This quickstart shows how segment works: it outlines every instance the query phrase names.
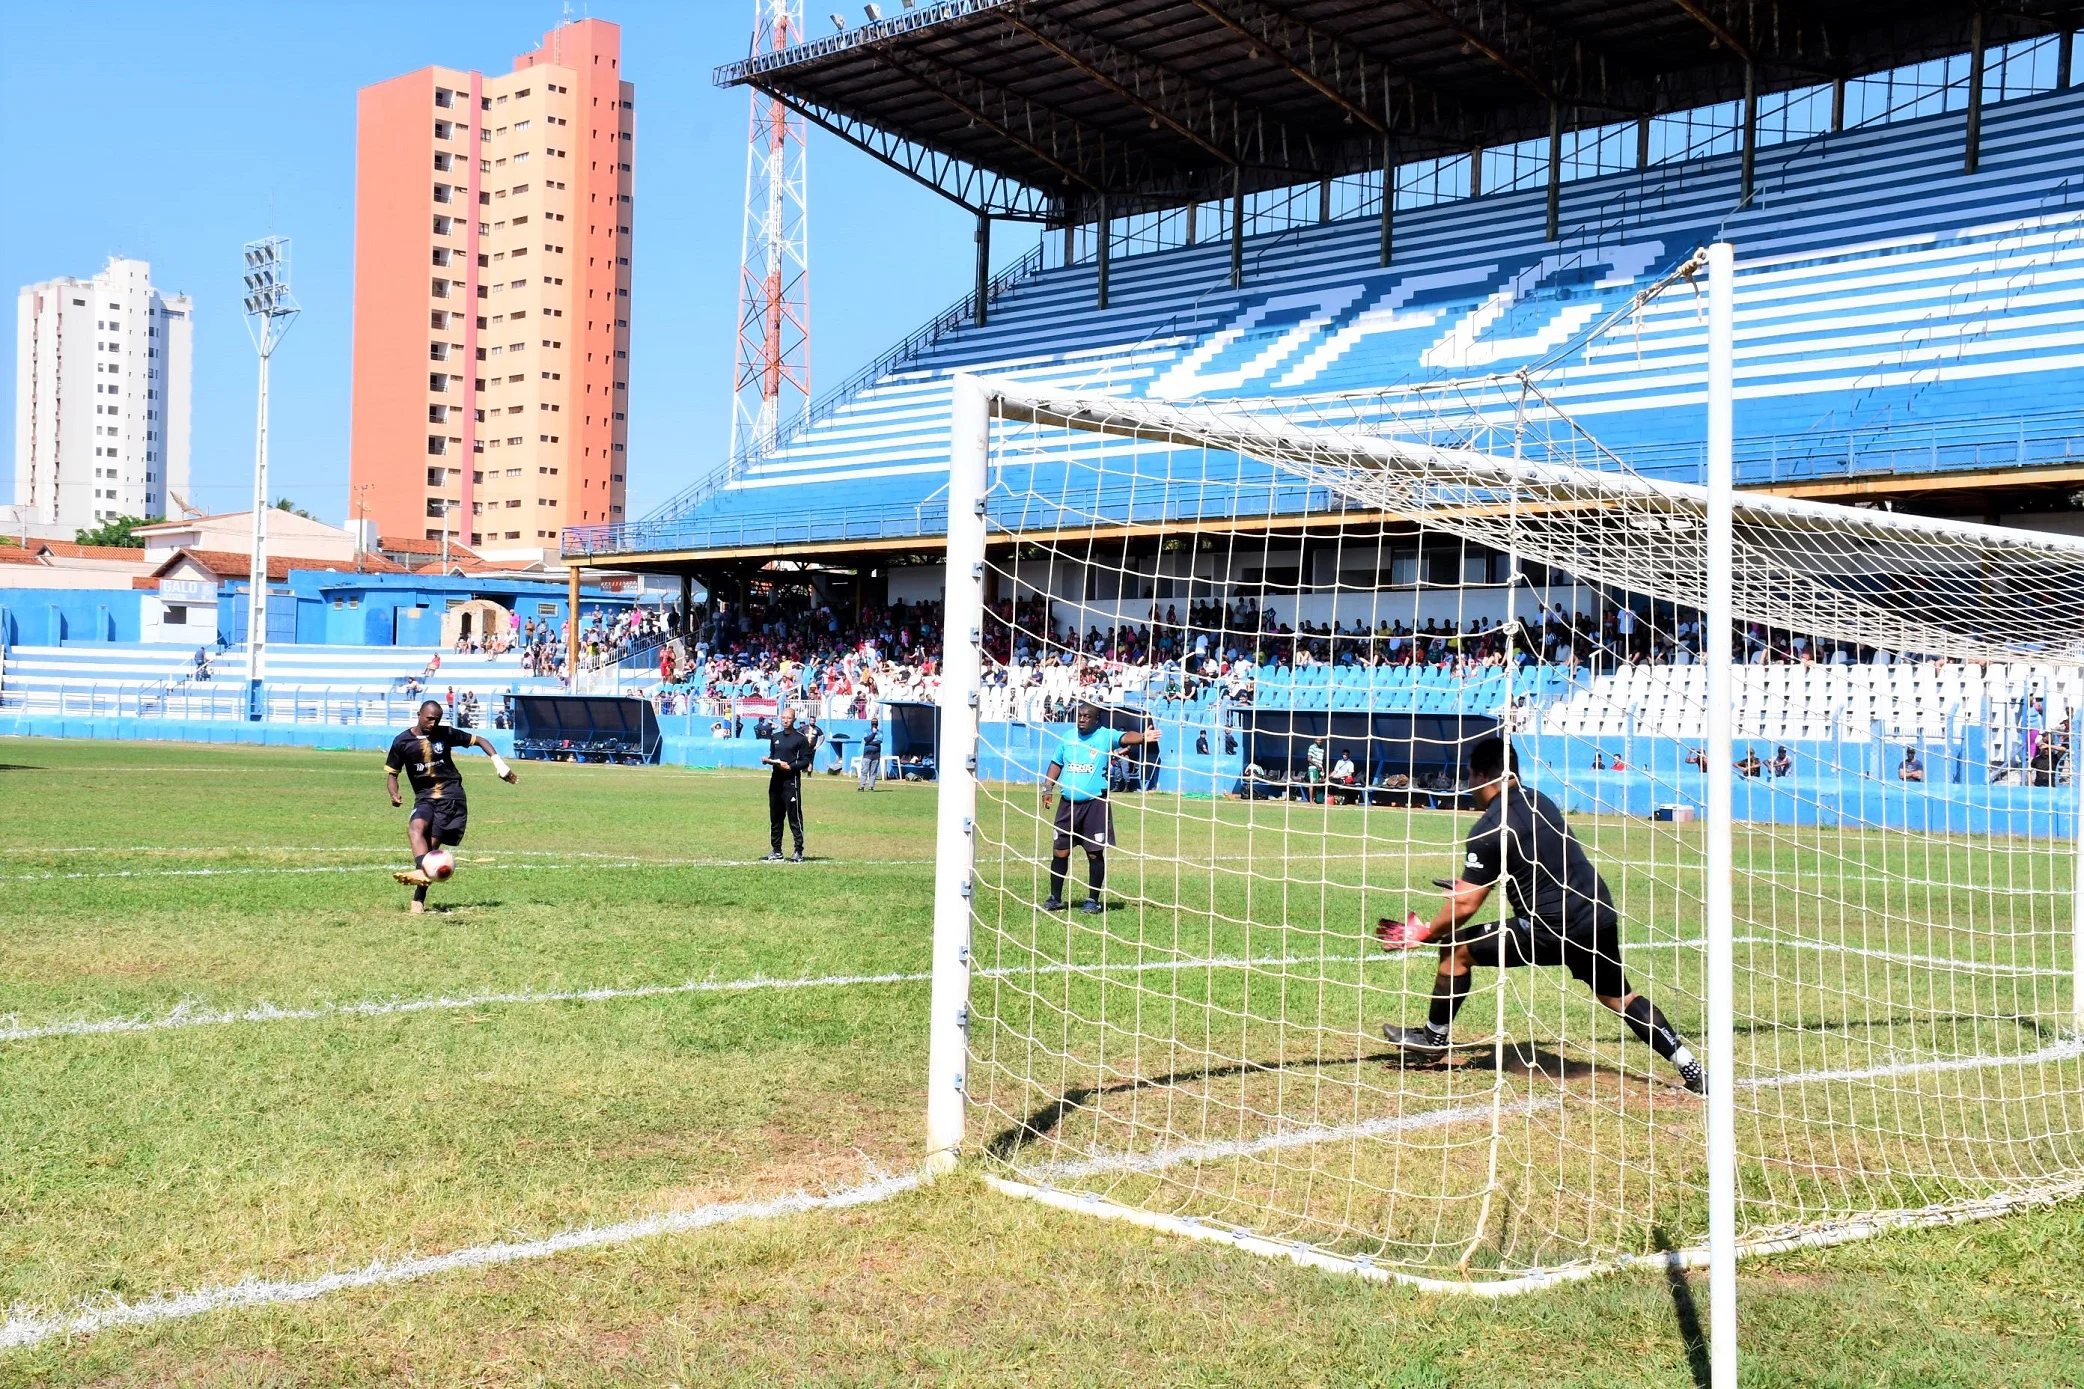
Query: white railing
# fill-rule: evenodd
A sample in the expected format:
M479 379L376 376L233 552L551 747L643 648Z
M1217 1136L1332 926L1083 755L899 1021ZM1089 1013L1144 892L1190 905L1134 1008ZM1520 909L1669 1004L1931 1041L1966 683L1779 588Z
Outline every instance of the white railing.
M244 679L193 681L169 689L158 682L65 682L0 689L0 710L77 717L132 717L211 721L245 721L248 717L247 692ZM264 688L265 716L272 721L305 724L360 725L402 725L411 721L421 700L436 696L425 690L409 694L395 683L383 686L299 685L268 682ZM469 686L457 690L459 708L466 689L477 698L481 726L489 726L504 697L515 692L512 686L492 688Z

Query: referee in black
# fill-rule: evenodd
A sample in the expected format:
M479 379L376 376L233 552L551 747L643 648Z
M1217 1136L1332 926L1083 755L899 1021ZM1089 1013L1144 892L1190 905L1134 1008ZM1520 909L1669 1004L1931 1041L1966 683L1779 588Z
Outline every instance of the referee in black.
M771 768L769 794L771 851L764 861L782 861L783 828L785 818L793 836L794 854L790 862L804 862L804 830L801 799L802 774L811 768L814 752L813 744L797 727L794 707L785 706L781 713L781 722L770 738L770 754L761 760Z
M1471 966L1494 968L1560 965L1589 987L1603 1006L1620 1015L1633 1034L1675 1065L1688 1091L1706 1094L1706 1071L1655 1003L1630 988L1622 966L1619 918L1605 882L1551 798L1519 782L1516 750L1495 736L1474 744L1470 760L1472 794L1483 812L1469 835L1463 868L1430 924L1411 912L1403 923L1384 920L1376 931L1386 949L1409 949L1442 939L1428 1020L1419 1028L1384 1024L1384 1036L1408 1055L1437 1058L1449 1052L1452 1021L1469 993ZM1477 914L1502 876L1510 917L1471 936L1459 936L1459 928Z

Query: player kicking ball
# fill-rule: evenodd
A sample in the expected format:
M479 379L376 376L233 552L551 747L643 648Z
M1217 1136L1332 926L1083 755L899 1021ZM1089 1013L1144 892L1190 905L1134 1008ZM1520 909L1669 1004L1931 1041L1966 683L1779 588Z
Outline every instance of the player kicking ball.
M1057 753L1044 772L1039 803L1045 816L1050 812L1054 793L1061 787L1063 797L1054 814L1055 837L1050 872L1050 893L1042 908L1051 912L1066 910L1062 895L1073 843L1085 849L1088 866L1088 895L1079 910L1092 915L1105 912L1101 897L1105 876L1105 848L1115 841L1108 798L1110 757L1120 748L1158 743L1156 730L1124 732L1102 724L1102 712L1090 702L1079 703L1073 730L1064 734Z
M1376 932L1386 950L1414 949L1443 939L1427 1023L1418 1027L1384 1024L1384 1036L1409 1056L1437 1058L1449 1053L1451 1024L1469 992L1471 966L1494 968L1561 965L1590 988L1601 1004L1622 1017L1634 1035L1676 1066L1688 1092L1706 1094L1706 1071L1655 1004L1629 988L1622 966L1618 916L1606 884L1550 797L1519 783L1516 751L1494 736L1476 743L1471 754L1472 794L1483 812L1468 837L1464 872L1456 881L1437 880L1449 893L1430 924L1411 911L1403 922L1381 921ZM1511 917L1467 939L1454 934L1480 910L1502 875Z
M454 866L447 847L461 844L467 828L467 800L453 754L458 748L481 747L491 758L496 775L512 785L519 778L486 738L442 724L443 705L430 698L419 706L414 726L400 733L392 744L386 768L388 793L394 808L403 804L398 777L403 770L416 797L407 825L414 868L393 874L397 881L414 888L410 911L424 913L430 883L447 878Z

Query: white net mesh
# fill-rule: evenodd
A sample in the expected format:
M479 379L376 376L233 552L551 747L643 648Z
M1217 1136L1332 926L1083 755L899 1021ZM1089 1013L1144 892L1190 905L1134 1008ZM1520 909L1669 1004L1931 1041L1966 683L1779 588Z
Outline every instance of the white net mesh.
M1112 1209L1175 1216L1404 1274L1498 1284L1698 1245L1706 1230L1704 1113L1677 1062L1698 1049L1703 1007L1704 493L1621 469L1520 379L1383 398L1207 404L1081 397L1007 386L992 421L970 1009L972 1131L1003 1177ZM2084 1072L2075 971L2078 804L2069 719L2084 697L2084 542L1744 495L1736 517L1737 708L1735 1047L1741 1230L1752 1247L1888 1216L1940 1217L2075 1191L2084 1177ZM1521 762L1523 801L1556 807L1613 898L1611 931L1575 919L1551 937L1533 905L1495 891L1453 938L1476 943L1464 982L1436 949L1385 951L1376 924L1431 916L1468 863L1470 751L1503 728ZM1160 745L1116 750L1100 910L1080 911L1093 866L1037 795L1083 700ZM1386 1040L1446 1016L1445 1052ZM1594 990L1661 1008L1644 1027L1599 1003ZM1490 968L1485 950L1533 953L1529 968Z

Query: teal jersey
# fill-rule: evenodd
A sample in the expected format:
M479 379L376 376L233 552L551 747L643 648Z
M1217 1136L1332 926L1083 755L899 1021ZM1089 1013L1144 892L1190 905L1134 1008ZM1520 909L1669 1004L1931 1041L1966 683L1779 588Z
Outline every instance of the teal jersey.
M1089 734L1080 734L1075 727L1064 734L1054 760L1061 766L1058 784L1066 799L1073 801L1095 800L1106 795L1109 787L1108 757L1120 743L1121 731L1103 726L1097 727Z

